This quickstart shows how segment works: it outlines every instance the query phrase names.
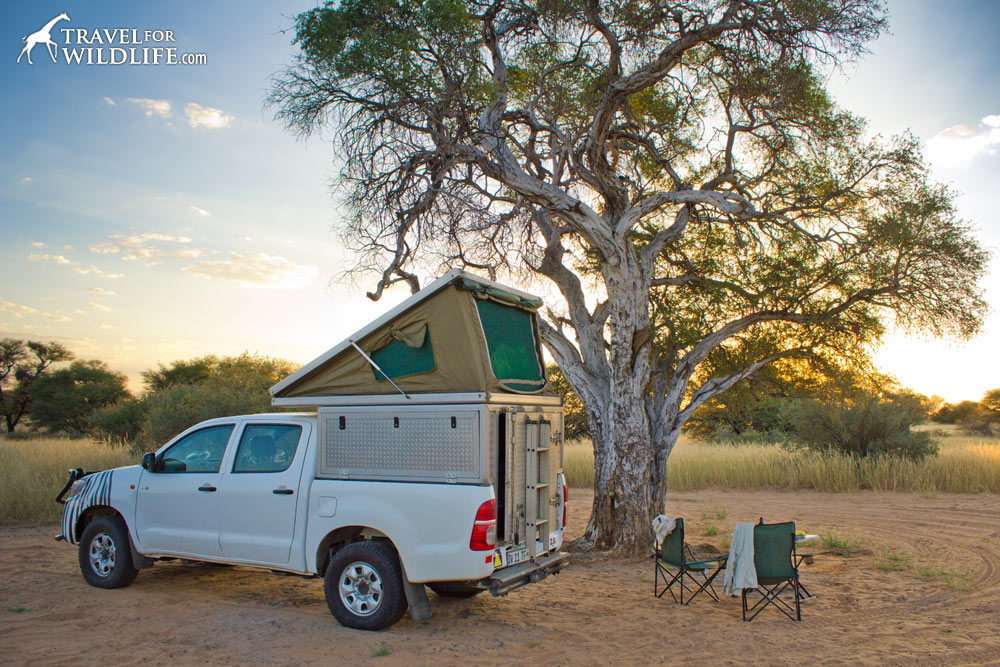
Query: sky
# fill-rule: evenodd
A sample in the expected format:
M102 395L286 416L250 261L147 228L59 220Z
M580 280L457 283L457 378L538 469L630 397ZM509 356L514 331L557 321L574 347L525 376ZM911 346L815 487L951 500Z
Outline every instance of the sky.
M247 351L306 363L408 295L393 289L375 304L363 296L375 280L354 284L336 281L351 260L334 231L341 213L328 188L335 171L333 149L321 136L301 142L274 121L264 102L271 76L290 63L295 53L290 31L295 16L316 2L166 1L132 2L65 0L60 2L0 0L0 147L0 337L61 341L80 358L98 358L128 375L135 390L141 370L205 354L230 355ZM960 191L959 209L988 249L1000 248L1000 226L994 214L1000 206L1000 74L1000 48L993 32L1000 18L1000 3L984 0L890 1L891 32L870 45L871 54L830 77L829 86L839 104L869 119L871 132L889 134L910 130L923 141L936 178ZM995 259L984 287L993 308L982 334L966 344L890 334L876 358L881 368L917 391L954 401L977 398L1000 383L1000 355L993 348L1000 330L1000 270ZM111 46L134 47L140 64L87 64L87 55L95 60L102 40L106 59ZM68 16L51 27L59 62L52 61L44 41L21 41L61 14ZM153 64L156 59L192 60L193 64ZM82 60L67 64L64 47Z

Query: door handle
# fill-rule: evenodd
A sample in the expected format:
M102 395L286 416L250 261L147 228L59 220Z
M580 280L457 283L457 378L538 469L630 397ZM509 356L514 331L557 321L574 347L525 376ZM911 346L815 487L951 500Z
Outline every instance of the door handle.
M204 492L215 492L218 488L206 483L199 487L198 490Z
M273 490L272 493L282 495L290 495L294 493L293 489L282 487L280 487Z

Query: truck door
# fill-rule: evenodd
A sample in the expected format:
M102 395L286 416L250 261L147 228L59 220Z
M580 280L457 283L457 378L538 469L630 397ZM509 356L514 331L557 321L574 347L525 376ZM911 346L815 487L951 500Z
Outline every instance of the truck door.
M283 564L289 562L304 457L310 429L309 424L291 423L250 423L243 428L231 470L223 474L220 486L220 531L222 552L226 557L270 564Z
M235 425L227 424L207 427L188 434L157 456L154 471L144 471L139 481L136 510L137 538L145 551L214 556L222 555L219 540L219 493L220 471L226 448Z

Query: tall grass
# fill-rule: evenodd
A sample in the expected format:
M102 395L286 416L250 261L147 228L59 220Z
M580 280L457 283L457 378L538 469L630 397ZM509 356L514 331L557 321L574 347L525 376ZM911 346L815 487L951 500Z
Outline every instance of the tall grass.
M941 452L919 463L896 457L875 457L859 460L837 453L822 453L788 450L777 445L753 444L732 445L712 444L681 437L668 462L668 489L675 491L691 490L709 487L742 489L755 488L798 489L802 488L829 491L849 491L863 489L887 491L1000 493L1000 442L943 434L937 438ZM570 486L588 487L593 485L593 454L590 440L567 443L563 468Z
M37 523L59 521L63 507L55 502L55 497L66 481L68 469L79 467L89 470L101 470L138 463L137 458L129 449L87 439L74 440L57 438L20 439L0 438L0 524Z

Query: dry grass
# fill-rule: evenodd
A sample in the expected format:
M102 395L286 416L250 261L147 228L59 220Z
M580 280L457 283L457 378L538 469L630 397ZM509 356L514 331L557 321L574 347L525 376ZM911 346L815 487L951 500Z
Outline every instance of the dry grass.
M89 470L101 470L137 463L136 455L126 448L111 446L105 443L87 439L74 440L58 438L16 439L0 438L0 525L52 522L60 520L62 507L53 500L66 481L68 469L79 467Z
M682 436L671 456L668 465L668 488L675 492L711 487L739 489L761 488L788 489L802 488L829 491L849 491L861 489L888 491L907 491L931 494L939 492L974 493L1000 493L1000 441L960 435L952 429L938 430L934 436L940 447L940 453L920 463L889 457L867 459L858 462L848 456L788 450L776 445L749 444L739 445L708 444ZM589 487L593 484L593 455L590 440L567 443L564 468L570 486Z

